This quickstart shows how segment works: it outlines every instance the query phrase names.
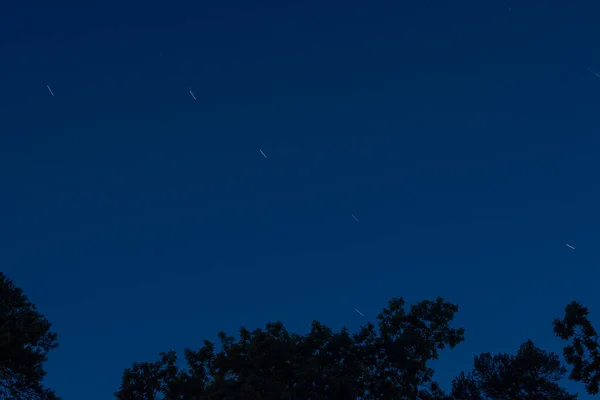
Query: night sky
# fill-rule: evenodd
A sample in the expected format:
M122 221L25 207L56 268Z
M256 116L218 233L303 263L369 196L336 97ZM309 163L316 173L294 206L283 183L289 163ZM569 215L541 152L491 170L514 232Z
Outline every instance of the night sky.
M337 330L346 325L353 331L376 316L392 297L404 297L409 304L441 296L460 306L454 325L466 327L466 341L452 351L442 352L435 377L447 390L453 376L472 367L473 355L488 351L513 353L530 337L537 346L560 353L563 345L552 333L552 319L563 316L565 304L577 300L590 308L592 321L599 323L600 129L600 2L460 0L360 1L254 1L248 0L152 2L4 0L0 6L0 269L26 292L58 333L60 347L50 354L46 384L65 400L105 400L118 390L122 371L136 361L154 361L160 351L200 348L204 339L215 340L220 329L234 335L241 324L253 329L279 319L292 331L305 333L314 318ZM583 395L583 385L565 385Z

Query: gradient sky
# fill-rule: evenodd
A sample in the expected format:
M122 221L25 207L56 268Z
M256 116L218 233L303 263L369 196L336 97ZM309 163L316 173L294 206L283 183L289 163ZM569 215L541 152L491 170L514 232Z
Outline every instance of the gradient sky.
M306 332L314 318L337 330L345 325L354 330L377 315L391 297L402 296L410 303L441 296L460 305L455 325L466 327L466 341L453 351L442 353L435 376L445 388L462 369L470 370L475 352L514 352L528 337L545 350L562 351L550 325L571 300L583 301L600 325L598 230L600 225L600 79L592 71L600 70L600 1L525 1L285 1L154 2L6 0L0 6L0 268L21 287L53 324L61 343L48 362L46 383L66 400L104 400L119 388L121 372L135 361L155 360L159 351L199 348L203 339L214 340L219 329L234 334L242 323L252 329L279 319L292 331Z

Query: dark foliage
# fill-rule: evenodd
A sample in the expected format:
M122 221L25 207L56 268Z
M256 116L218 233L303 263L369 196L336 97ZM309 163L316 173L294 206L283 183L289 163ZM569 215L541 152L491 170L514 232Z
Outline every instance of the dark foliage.
M600 353L598 347L598 335L588 318L588 309L577 302L574 302L566 306L564 319L555 319L553 323L556 335L569 343L563 350L563 353L566 363L573 367L568 379L584 383L586 389L589 394L595 395L599 393L600 373Z
M219 334L222 348L218 353L213 344L207 341L199 351L185 350L186 369L177 369L176 356L172 351L161 355L161 359L154 363L138 363L125 371L120 391L115 396L121 400L146 400L167 399L171 400L212 399L358 399L440 399L444 395L432 378L433 370L427 366L428 362L438 358L438 351L447 347L453 348L463 340L464 330L451 328L450 324L458 307L440 299L418 303L407 312L403 299L393 299L378 317L378 327L368 324L355 334L351 334L345 329L336 334L316 321L307 335L290 334L281 323L269 323L265 329L251 332L244 328L240 329L238 342L224 333Z
M36 311L36 307L26 297L21 289L15 286L13 282L0 273L0 400L54 400L58 399L52 391L44 388L41 383L45 373L43 365L47 358L47 353L56 346L56 335L50 332L51 324L40 314Z
M531 341L523 342L516 355L484 353L475 357L473 370L454 379L451 393L447 396L434 380L430 362L438 358L440 350L454 347L464 340L464 329L450 326L459 307L440 298L433 301L423 301L407 309L403 298L391 300L388 305L377 317L377 324L368 323L355 334L344 328L338 333L315 321L307 334L303 335L288 332L280 322L268 323L265 328L252 331L242 327L237 340L223 332L219 333L220 349L207 340L199 350L185 349L183 366L179 364L175 352L161 353L159 361L136 363L124 371L120 390L114 395L120 400L225 400L229 399L266 400L387 399L435 400L575 400L578 395L569 393L558 385L567 372L558 356L539 349ZM42 382L45 372L43 368L48 352L57 346L55 334L50 331L51 325L13 282L0 273L0 400L59 400L53 391L43 387ZM565 360L572 369L568 378L584 384L588 394L598 394L600 382L600 351L598 347L599 336L589 320L587 308L575 302L566 306L564 318L554 320L554 333L568 343L564 349Z
M553 353L548 353L536 347L532 341L527 341L521 345L516 356L505 354L492 355L485 353L475 357L473 371L467 375L463 373L452 382L452 398L459 400L535 400L539 399L554 400L570 400L579 398L576 394L570 394L556 383L563 378L567 371L561 364L558 356Z

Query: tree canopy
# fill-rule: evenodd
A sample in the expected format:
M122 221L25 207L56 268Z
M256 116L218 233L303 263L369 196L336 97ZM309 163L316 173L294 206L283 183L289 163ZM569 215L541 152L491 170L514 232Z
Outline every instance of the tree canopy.
M600 382L600 360L599 337L590 320L587 308L576 302L566 305L564 317L553 320L554 333L566 342L563 351L564 360L570 371L561 362L559 355L540 349L530 340L525 341L514 355L484 353L474 357L472 371L460 373L453 381L449 393L445 393L435 379L431 361L438 359L440 350L454 348L465 340L465 330L452 324L459 307L441 298L408 306L402 298L393 298L377 317L376 323L368 323L352 334L346 327L337 332L314 320L309 332L303 335L289 332L280 321L268 323L265 328L252 331L242 327L237 338L219 332L220 347L207 340L198 350L185 349L181 363L173 350L159 354L159 359L153 362L137 362L124 371L120 388L114 395L119 400L169 400L264 399L301 400L349 399L482 400L573 400L579 397L560 386L565 377L582 384L588 394L598 394ZM50 329L51 325L13 282L0 273L0 400L59 400L55 393L42 385L47 354L57 346L57 337Z
M574 302L566 306L564 319L555 319L553 323L554 327L554 331L558 337L568 342L563 351L564 357L567 363L573 367L568 379L584 383L586 390L589 394L595 395L599 393L600 373L600 353L598 347L598 335L588 318L589 312L587 308L576 302Z
M435 301L423 301L406 311L403 299L393 299L378 317L378 325L368 324L357 333L351 335L346 328L337 333L317 322L313 322L311 331L307 335L290 334L279 322L267 324L265 330L258 329L252 332L241 327L238 341L223 332L219 334L222 349L216 353L214 343L206 341L199 351L185 350L186 369L181 370L176 367L176 355L172 351L161 355L161 359L153 363L138 363L125 371L121 389L116 395L119 400L131 399L148 400L162 399L235 399L280 399L385 398L393 399L402 396L418 399L433 399L442 393L433 378L433 371L426 363L438 358L438 351L446 347L453 348L463 340L464 329L449 326L458 307L439 298Z
M452 321L459 307L440 298L433 301L423 301L406 309L404 299L398 298L390 301L388 305L377 317L377 325L369 323L352 335L346 328L337 333L315 321L310 332L305 335L291 334L279 322L267 324L265 330L258 329L252 332L241 327L238 341L222 332L219 334L221 349L217 352L213 343L206 341L200 351L184 350L186 368L178 369L176 352L162 353L159 361L152 363L136 363L124 373L120 391L115 394L119 400L262 399L345 399L500 400L576 400L578 395L569 393L558 384L567 372L557 355L537 348L531 340L522 344L516 355L485 353L475 357L473 371L467 374L463 372L453 381L451 393L446 395L434 379L430 361L437 359L439 350L455 347L464 340L464 329L452 327Z
M492 355L488 352L475 357L473 371L467 375L463 373L452 382L452 398L459 400L482 400L486 399L509 400L526 400L545 399L568 400L577 399L577 395L568 393L556 383L564 377L567 371L561 364L558 356L553 353L548 353L536 347L532 341L528 340L520 346L516 356L505 354Z
M43 364L47 359L47 353L57 346L57 336L50 331L51 325L36 309L35 305L31 303L20 288L16 287L14 283L0 272L0 399L13 400L58 400L53 391L44 388L41 382L45 374Z

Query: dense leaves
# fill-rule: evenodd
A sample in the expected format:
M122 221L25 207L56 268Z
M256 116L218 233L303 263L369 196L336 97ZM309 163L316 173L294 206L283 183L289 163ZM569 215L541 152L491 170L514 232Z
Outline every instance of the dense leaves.
M280 322L268 323L265 328L252 331L242 327L237 339L219 332L220 349L207 340L199 350L185 349L181 362L174 351L162 353L157 361L137 363L124 371L120 389L115 395L118 400L215 400L240 399L255 400L270 399L293 400L357 399L465 400L575 400L578 395L569 393L558 384L568 372L557 355L538 348L530 340L522 344L515 355L482 353L474 358L473 371L463 372L453 380L450 394L445 394L435 380L431 361L438 359L439 351L448 348L452 349L464 340L464 329L451 326L458 307L439 298L434 301L423 301L408 308L402 298L396 298L378 315L376 324L368 323L352 334L345 327L338 333L314 320L309 332L303 335L288 332ZM48 352L57 346L55 334L50 331L51 325L13 282L0 273L0 400L58 400L53 391L43 387L42 382L45 372L43 368ZM600 382L600 362L599 335L590 322L588 309L575 301L566 307L564 318L553 321L555 335L568 342L563 351L566 363L572 367L569 376L571 380L583 383L588 394L598 394Z
M402 298L392 300L377 318L377 326L369 322L353 335L343 328L338 334L318 322L313 322L311 331L305 335L291 334L279 323L268 323L265 330L258 329L252 332L244 328L240 329L238 341L220 332L221 350L216 352L214 343L206 341L200 351L185 350L186 368L179 369L175 352L163 353L159 361L152 363L137 363L125 371L120 391L114 395L120 400L274 399L410 399L433 400L573 400L578 398L557 384L567 372L556 354L543 351L529 341L522 344L516 355L485 353L475 357L473 371L467 374L463 372L453 381L451 395L446 395L435 381L429 362L438 358L438 351L447 347L453 348L464 340L464 329L450 327L458 307L441 299L420 302L407 311ZM571 324L583 324L588 335L595 335L595 331L579 319L570 319ZM572 333L572 329L564 327L566 333Z
M21 289L15 286L13 282L0 272L0 399L13 400L52 400L57 398L52 391L44 388L41 383L45 373L43 366L48 352L57 346L55 334L50 332L51 325L42 315L37 312L35 305L28 300Z
M377 325L368 323L353 335L344 329L337 333L315 321L307 335L290 334L281 323L268 323L265 330L258 329L252 332L240 328L238 341L220 332L221 349L217 352L213 343L206 341L200 351L185 350L186 367L179 369L174 351L162 355L156 363L138 363L125 371L120 391L115 394L119 400L143 400L258 399L408 399L437 400L575 400L578 394L570 394L558 384L567 372L557 355L537 348L532 341L523 342L516 355L485 353L475 357L473 372L460 374L452 383L452 392L447 396L435 381L429 363L438 358L439 349L453 348L464 340L464 329L450 327L458 307L439 298L435 301L423 301L406 310L404 299L392 299L377 319ZM555 321L555 329L567 339L577 335L576 327L582 331L574 351L565 350L569 364L580 363L580 372L572 379L581 380L590 388L586 380L597 376L598 368L586 358L576 358L583 346L593 353L588 356L597 361L596 333L585 318L587 311L576 305L569 305L565 321Z
M503 400L534 400L538 399L557 400L569 400L576 399L578 395L570 394L557 384L567 372L560 362L558 356L553 353L548 353L536 347L532 341L527 341L520 347L516 356L505 354L500 354L493 356L488 352L475 357L473 371L467 375L463 373L453 381L452 397L458 400L482 400L486 399Z
M121 389L116 395L119 400L190 399L334 399L395 399L399 398L426 399L438 398L443 394L433 378L433 370L428 367L428 362L438 358L438 351L447 347L453 348L463 340L464 330L452 328L450 324L458 307L441 299L422 302L414 306L407 313L403 299L393 299L378 317L378 325L368 324L357 333L351 335L345 328L337 333L317 322L313 322L311 331L307 335L290 334L281 323L269 323L265 329L251 332L244 328L240 329L238 342L224 333L220 334L221 350L217 353L213 344L207 341L199 351L185 350L186 368L178 371L174 352L161 355L161 360L155 363L137 363L124 373Z
M556 335L562 339L566 340L569 344L564 348L563 353L566 362L573 367L569 377L570 379L584 383L588 393L595 395L599 393L600 373L600 353L598 347L598 335L588 318L589 310L576 302L574 302L566 306L564 319L555 319L553 323Z

